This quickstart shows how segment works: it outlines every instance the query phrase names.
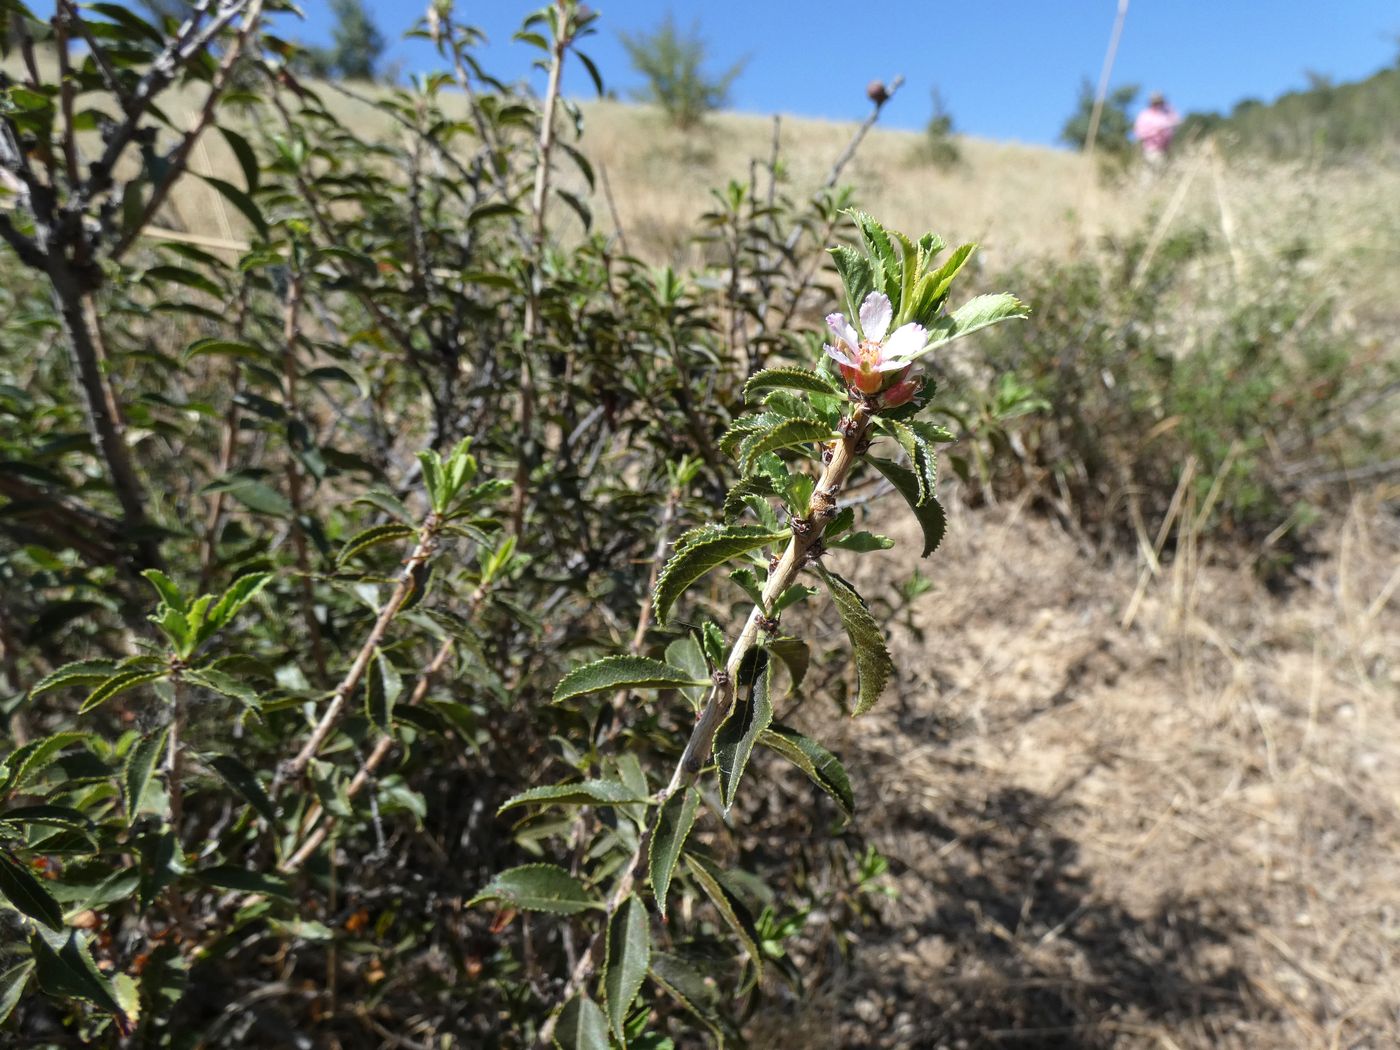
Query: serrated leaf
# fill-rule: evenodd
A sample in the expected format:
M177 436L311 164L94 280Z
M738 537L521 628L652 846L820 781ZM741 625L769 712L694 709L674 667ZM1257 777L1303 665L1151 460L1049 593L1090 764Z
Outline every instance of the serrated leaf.
M30 689L30 696L37 696L57 688L74 685L89 685L106 680L115 672L116 666L111 660L90 660L70 663L55 670L43 678Z
M878 424L881 429L895 438L905 452L917 483L919 504L935 497L937 475L937 453L932 444L912 424L897 420L881 419Z
M376 508L406 523L414 521L414 517L405 504L391 493L380 489L373 489L366 492L355 499L354 503L363 503Z
M695 820L699 804L699 793L693 787L685 787L680 791L670 796L660 809L650 844L648 874L658 912L665 917L669 887L684 846Z
M786 637L771 640L764 646L771 655L781 659L787 668L792 682L791 689L795 692L802 684L810 665L810 648L806 642L796 638Z
M194 342L185 350L182 359L186 363L198 357L209 356L227 357L253 361L265 361L271 356L267 351L250 343L218 338L204 338Z
M776 497L784 494L776 479L765 473L755 473L741 479L730 489L725 498L723 506L723 515L726 522L731 522L738 518L748 504L748 500L766 497Z
M188 610L187 603L176 585L162 572L156 569L145 569L141 574L157 591L162 601L168 606L182 613Z
M207 616L206 622L214 631L228 624L239 611L271 582L274 574L266 572L243 574L224 593Z
M1001 293L979 296L969 301L952 314L939 317L928 326L929 341L914 360L954 340L1001 321L1026 317L1030 311L1023 303L1010 294Z
M837 802L846 818L850 819L854 812L854 800L848 776L841 762L828 750L804 735L786 726L774 724L761 735L759 743L781 755L797 766L819 787Z
M781 449L807 445L817 442L830 440L832 436L831 428L825 423L806 419L787 419L768 430L757 433L746 438L741 445L740 472L746 475L752 472L759 458L768 453Z
M751 401L755 399L755 395L779 389L800 390L825 394L830 394L838 392L836 388L824 374L812 370L794 367L785 367L764 370L755 374L746 382L743 392L744 401Z
M867 553L872 551L889 549L894 546L894 541L889 537L878 535L865 531L860 531L841 536L827 543L828 549L839 549L848 550L859 553Z
M653 951L649 975L661 989L674 998L719 1036L721 1046L726 1028L721 1009L720 996L716 983L709 980L685 959L667 952Z
M771 662L766 653L759 652L760 664L746 698L736 699L735 708L720 728L714 741L714 754L717 768L723 812L727 816L734 802L739 784L759 735L772 723L773 713L770 691L771 679Z
M168 734L168 726L144 737L133 745L128 753L123 774L127 819L128 826L133 823L140 811L141 802L163 752Z
M35 876L4 851L0 851L0 892L19 912L44 924L56 931L64 929L62 910L56 900Z
M205 884L218 888L280 897L290 900L295 897L284 879L233 865L215 865L197 872L196 877Z
M47 993L60 998L69 997L84 999L122 1019L126 1016L108 981L96 967L80 934L74 930L56 934L38 930L30 935L30 945L36 966L36 973L40 987Z
M260 209L250 196L241 189L224 180L206 175L199 175L203 180L218 192L247 218L262 239L267 240L269 236L269 229Z
M400 673L381 651L376 649L364 674L365 692L365 713L371 724L385 734L392 731L394 705L402 692L403 684Z
M601 1008L583 993L579 993L566 1004L560 1013L553 1040L556 1046L564 1050L609 1050L608 1021Z
M611 918L607 931L603 984L608 1018L613 1032L619 1041L625 1042L623 1028L628 1009L639 991L650 964L651 938L646 908L635 895L629 895Z
M881 458L867 455L865 461L880 471L906 501L915 515L923 533L923 546L922 557L927 557L938 547L946 530L946 521L943 510L936 498L920 503L918 482L913 472L901 465Z
M207 667L184 672L183 676L186 680L211 691L237 701L249 709L255 711L260 709L260 698L258 692L250 686L234 676L215 668Z
M489 900L499 900L521 909L568 915L599 907L599 903L591 897L580 882L563 869L551 864L531 864L510 869L495 876L487 886L468 902L468 907Z
M854 715L860 715L871 709L878 700L893 670L893 665L881 631L865 603L849 582L818 565L817 571L826 584L855 652L858 684L858 697Z
M252 770L241 761L230 755L214 755L204 759L207 765L214 770L223 781L246 801L275 828L277 821L276 810L270 798Z
M0 769L5 773L0 783L0 797L22 789L51 764L61 751L77 742L88 739L91 734L69 731L55 734L22 746L9 755ZM105 674L110 675L111 668L109 664Z
M751 914L740 898L725 885L721 873L710 862L691 854L685 857L687 870L715 906L723 919L738 939L761 977L763 965L763 957L759 948L759 937Z
M31 959L27 959L0 974L0 1025L4 1024L22 997L29 979L35 968L35 962Z
M681 687L681 692L697 710L712 682L709 677L710 671L700 644L691 634L674 641L665 650L666 662L671 666L684 671L695 683L704 683Z
M651 658L625 655L602 658L577 668L567 674L557 685L553 698L554 704L595 692L628 689L676 688L708 684L708 679L697 680L692 673Z
M774 531L758 526L731 525L713 528L677 550L659 575L653 597L653 604L658 623L663 625L667 622L672 605L688 587L712 570L739 555L789 538L788 530Z
M623 805L649 801L644 794L640 795L620 782L600 779L589 779L569 784L546 785L526 790L510 798L498 808L498 813L514 807L535 804L577 805Z
M79 714L86 714L115 696L144 684L166 677L169 672L128 671L112 676L92 691L79 709Z

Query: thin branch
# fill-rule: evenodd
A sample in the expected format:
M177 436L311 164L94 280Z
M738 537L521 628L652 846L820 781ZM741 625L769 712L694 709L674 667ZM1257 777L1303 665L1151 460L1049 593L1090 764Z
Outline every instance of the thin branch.
M209 22L201 27L200 23L215 1L202 0L173 39L153 62L123 106L124 119L113 131L100 158L91 167L88 183L78 195L78 211L84 211L91 202L111 188L117 160L136 136L139 123L156 98L195 55L206 48L256 0L230 0L220 5Z
M807 529L796 530L765 584L761 604L755 604L729 655L723 675L719 675L666 788L656 795L657 821L666 800L693 784L710 757L716 734L733 706L743 664L758 641L765 617L764 610L796 580L798 572L817 555L825 528L836 508L836 498L845 484L872 423L871 411L863 403L854 409L813 492L806 517ZM611 894L606 911L609 919L631 892L645 863L656 826L654 821L643 835ZM574 968L558 1001L562 1006L583 987L597 967L607 925L605 920ZM560 1014L557 1009L540 1029L539 1044L549 1046Z
M512 534L519 536L522 530L531 464L531 431L533 426L536 392L531 360L538 337L541 284L540 270L546 233L546 216L551 173L551 156L555 141L555 112L559 98L564 57L571 41L569 11L566 0L555 0L556 34L551 50L551 63L539 130L537 168L531 203L531 232L530 241L531 265L530 284L525 306L521 352L520 398L517 419L517 435L521 444L517 464L511 520Z
M178 179L185 174L188 157L204 131L212 121L215 109L226 90L242 52L260 20L263 0L250 0L249 6L238 33L226 52L212 81L201 108L181 140L164 158L165 175L152 190L140 217L115 244L109 253L111 260L121 259L145 226L152 221Z
M419 576L422 568L435 552L437 544L436 535L440 524L436 515L431 512L419 532L418 541L398 577L394 588L346 674L333 693L329 704L306 742L295 757L278 770L274 783L275 787L286 781L300 778L334 729L349 697L358 686L395 616L420 583Z

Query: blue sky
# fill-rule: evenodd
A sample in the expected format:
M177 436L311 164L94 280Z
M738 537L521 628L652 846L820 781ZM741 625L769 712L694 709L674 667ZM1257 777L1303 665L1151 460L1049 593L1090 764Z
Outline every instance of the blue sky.
M1051 144L1072 107L1081 77L1097 80L1118 0L985 0L950 4L939 0L713 0L668 4L647 0L595 0L600 30L583 48L598 62L608 86L624 97L638 84L616 35L652 27L670 9L683 27L697 19L719 69L747 55L748 65L732 91L736 109L848 119L866 115L864 89L869 80L904 73L907 83L883 117L892 126L921 127L930 112L930 90L936 83L960 130L985 137ZM1307 69L1343 80L1366 76L1396 59L1400 6L1395 0L1131 0L1113 80L1165 91L1180 110L1228 108L1243 97L1269 98L1305 84ZM510 40L523 15L540 5L501 0L457 0L458 18L484 28L490 40L483 61L510 80L528 74L532 50ZM401 39L402 32L427 5L427 0L367 0L391 45L388 57L408 73L435 67L431 46ZM330 18L327 0L305 0L306 22L286 32L314 43L328 40ZM580 96L592 90L576 63L565 89Z

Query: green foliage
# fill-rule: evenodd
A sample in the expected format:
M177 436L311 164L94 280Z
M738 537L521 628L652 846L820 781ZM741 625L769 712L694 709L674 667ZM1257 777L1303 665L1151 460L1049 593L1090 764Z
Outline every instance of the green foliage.
M822 839L855 811L851 778L815 736L846 693L846 643L815 627L823 577L855 642L857 707L869 707L890 677L883 618L825 564L885 552L884 504L840 506L849 481L891 474L930 536L936 510L932 377L899 406L854 394L822 360L814 319L879 287L941 342L1020 311L1012 299L982 300L950 313L950 285L972 255L928 235L913 242L857 214L862 250L845 244L849 191L789 200L774 161L769 186L729 185L701 224L699 270L655 269L587 230L593 172L571 102L512 89L482 65L481 35L438 4L418 28L449 68L371 99L396 133L371 141L318 94L356 89L299 82L294 48L250 25L245 0L228 0L187 45L175 24L114 5L62 6L74 124L69 126L57 77L6 52L0 167L21 185L36 170L45 190L5 200L0 280L0 363L25 382L0 387L0 575L5 585L0 676L0 1022L8 1035L62 1031L85 1046L222 1044L256 1028L268 986L337 987L335 998L282 997L278 1023L317 1044L363 1039L361 1004L398 1039L422 1018L454 1044L525 1046L549 1023L560 1046L665 1045L703 1031L735 1039L763 968L794 987L826 948L800 918L819 907L840 927L861 913L865 847L856 828ZM229 170L199 177L246 242L229 249L146 235L182 182L199 141L164 134L175 83L210 91L210 141L228 146ZM517 37L550 65L579 62L596 15L569 1L530 15ZM675 33L676 58L711 101L699 53ZM52 42L51 27L16 9L30 38ZM371 67L377 47L363 20L357 37ZM804 775L769 778L781 758Z
M300 58L309 73L322 78L339 77L350 80L372 81L378 78L380 61L386 46L386 42L364 0L329 0L334 21L331 46L327 48L313 46L303 47Z
M1111 162L1124 163L1133 156L1134 146L1130 136L1133 125L1131 111L1140 92L1139 85L1122 85L1110 89L1104 100L1094 141L1094 152ZM1063 125L1060 135L1060 142L1081 150L1086 148L1092 120L1096 97L1095 85L1086 77L1081 83L1074 110Z
M939 90L935 86L932 90L931 115L924 129L924 139L920 145L919 157L937 168L947 170L955 167L962 162L961 152L954 137L954 120L945 103Z
M634 93L638 99L660 105L675 126L682 130L690 130L698 126L707 114L726 105L732 84L743 71L747 60L741 60L720 73L710 73L705 68L710 49L701 35L698 21L687 31L679 30L673 14L668 12L656 29L630 34L621 32L620 39L634 69L646 79L646 87Z
M1338 84L1313 72L1308 74L1308 87L1286 93L1267 103L1254 99L1241 100L1228 112L1198 112L1186 114L1181 130L1183 136L1213 134L1228 152L1288 160L1304 160L1326 164L1342 162L1361 154L1392 146L1398 137L1394 117L1400 104L1400 62L1361 80Z

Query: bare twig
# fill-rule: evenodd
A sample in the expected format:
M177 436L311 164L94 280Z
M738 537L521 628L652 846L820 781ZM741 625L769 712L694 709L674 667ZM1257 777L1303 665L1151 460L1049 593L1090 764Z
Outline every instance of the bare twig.
M523 526L532 456L531 431L533 427L536 397L532 359L538 338L541 285L540 271L546 232L546 217L551 175L551 157L555 141L555 113L559 97L564 58L571 40L569 10L565 0L555 0L556 32L551 48L551 64L540 121L536 175L531 200L531 227L530 236L531 274L524 314L521 353L520 397L517 418L517 435L521 443L517 464L511 519L512 534L519 536Z
M142 230L156 215L175 183L185 172L189 155L212 120L215 108L227 88L242 52L260 20L263 0L251 0L238 33L228 48L211 83L202 106L178 144L165 156L166 174L153 188L138 221L129 228L110 250L109 255L114 260L125 254Z

